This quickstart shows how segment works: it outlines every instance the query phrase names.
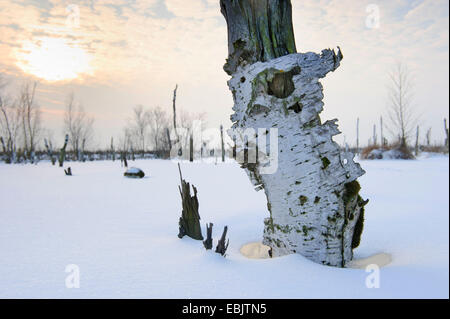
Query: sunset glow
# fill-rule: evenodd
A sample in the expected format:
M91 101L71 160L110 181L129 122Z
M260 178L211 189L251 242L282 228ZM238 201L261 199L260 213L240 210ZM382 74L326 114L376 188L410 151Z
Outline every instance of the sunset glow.
M69 43L64 39L58 38L43 38L33 43L29 42L24 44L21 51L17 55L17 66L21 68L25 73L35 76L48 81L53 81L70 80L75 79L84 74L92 74L92 69L90 65L91 57L81 48Z

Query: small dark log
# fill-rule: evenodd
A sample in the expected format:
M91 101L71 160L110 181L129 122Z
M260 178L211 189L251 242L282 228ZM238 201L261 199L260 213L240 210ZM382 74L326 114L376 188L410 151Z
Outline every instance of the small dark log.
M206 225L207 233L207 239L204 241L203 242L204 246L207 250L212 249L213 244L212 233L213 223L209 223L209 226L208 224Z
M141 169L134 167L132 167L128 169L124 174L125 177L134 178L142 178L146 175L145 174Z
M229 244L229 238L225 244L225 241L228 227L226 226L225 225L223 233L220 240L219 239L218 244L215 251L216 253L220 253L224 257Z
M200 216L198 212L199 204L197 196L197 189L193 185L194 196L191 196L190 189L190 184L183 180L181 172L180 165L178 164L179 171L181 183L181 188L179 185L179 189L182 201L182 215L179 220L179 232L178 237L181 238L185 235L197 240L203 240L200 224Z
M67 167L69 168L64 170L66 176L72 176L72 174L71 167Z

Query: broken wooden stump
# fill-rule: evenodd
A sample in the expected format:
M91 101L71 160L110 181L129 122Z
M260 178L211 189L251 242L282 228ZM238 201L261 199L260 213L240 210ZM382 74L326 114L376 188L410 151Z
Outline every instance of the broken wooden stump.
M72 176L72 174L71 167L68 167L68 169L64 169L65 175L68 176Z
M197 190L194 185L192 187L195 195L191 196L190 189L190 184L183 180L181 172L180 165L178 164L179 171L181 183L181 188L179 185L179 189L182 201L182 215L179 220L179 232L178 237L181 238L185 235L197 240L203 240L200 224L200 217L198 212L199 204L197 196Z
M212 249L213 244L212 233L213 223L209 223L209 226L208 224L206 225L207 233L207 238L204 242L203 240L204 247L208 250Z
M59 166L62 167L63 167L64 162L66 155L66 148L68 143L69 137L68 133L67 135L66 133L65 140L63 147L60 149L59 160Z
M228 247L229 243L229 239L228 239L225 244L225 241L228 227L226 226L225 225L223 233L220 240L219 239L218 244L215 251L216 253L220 253L223 257L224 256Z

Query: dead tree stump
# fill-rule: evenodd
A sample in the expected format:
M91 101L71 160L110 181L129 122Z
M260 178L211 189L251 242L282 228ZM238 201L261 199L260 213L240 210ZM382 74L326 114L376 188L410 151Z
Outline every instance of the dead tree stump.
M66 176L72 176L72 174L71 167L67 167L69 168L64 170Z
M203 240L204 247L208 250L212 249L213 244L212 233L213 223L209 223L209 226L208 224L206 225L207 231L207 238L204 242Z
M271 248L273 257L294 253L298 253L315 262L331 266L344 267L353 257L353 250L359 244L364 216L364 201L359 194L360 187L357 178L365 174L360 165L354 162L354 155L341 149L332 138L339 133L336 119L322 122L320 115L323 109L323 87L319 80L338 68L343 57L341 50L324 49L321 53L297 53L292 22L291 0L220 0L221 11L227 23L228 37L228 57L223 69L233 77L227 82L234 100L232 120L232 129L228 131L230 137L237 136L237 160L246 171L257 190L264 190L267 198L268 215L265 221L263 243Z
M228 247L229 243L229 238L225 243L227 231L228 227L226 226L225 225L223 233L220 240L219 239L218 244L215 251L216 253L220 253L223 257L224 256Z
M197 196L197 190L195 186L192 186L194 193L191 197L190 184L185 181L182 177L180 166L178 163L179 172L180 176L181 186L179 186L179 189L182 201L182 215L179 220L179 232L178 237L181 238L186 235L194 239L199 240L203 240L200 224L200 216L198 211L199 207L199 204Z
M67 135L66 133L65 140L65 141L63 146L60 151L59 160L59 166L62 167L65 159L66 153L66 148L68 143L69 137L68 133Z

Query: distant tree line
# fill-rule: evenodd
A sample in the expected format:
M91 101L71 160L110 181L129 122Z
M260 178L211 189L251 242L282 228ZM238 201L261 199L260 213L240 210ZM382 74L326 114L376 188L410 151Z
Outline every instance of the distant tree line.
M117 142L111 136L111 143L103 149L92 150L92 144L94 137L94 119L86 113L82 104L72 92L68 95L65 102L64 123L63 131L58 139L62 141L57 144L52 131L44 128L42 121L42 112L36 98L37 82L27 82L22 85L16 94L11 96L6 94L7 83L0 74L0 153L1 159L7 163L34 163L41 160L49 160L53 163L67 161L113 160L121 158L132 160L139 158L169 158L172 147L176 145L181 151L189 149L194 129L193 124L196 120L201 122L202 130L206 124L204 114L189 113L181 110L176 117L176 87L173 94L173 113L158 106L149 108L139 105L134 107ZM195 141L201 148L202 155L207 156L208 141ZM67 146L64 142L67 137Z
M23 160L34 162L36 153L42 132L41 113L40 109L35 97L37 83L24 83L15 97L6 96L3 92L7 84L2 77L0 80L0 143L2 148L2 152L6 157L5 161L9 163L16 162Z

